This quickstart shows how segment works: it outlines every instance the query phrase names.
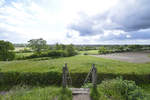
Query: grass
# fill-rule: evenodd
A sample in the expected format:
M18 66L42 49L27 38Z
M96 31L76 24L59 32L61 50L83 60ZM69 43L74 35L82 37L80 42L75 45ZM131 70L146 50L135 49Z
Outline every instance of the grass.
M16 57L14 58L18 59L16 58L21 58L29 56L33 54L33 52L28 52L30 53L16 53Z
M141 64L137 64L124 62L113 60L101 58L91 56L83 55L76 55L78 56L68 57L58 58L54 59L42 60L33 59L29 60L11 61L5 62L1 61L0 64L0 71L3 72L40 72L40 73L53 71L57 72L61 72L62 70L62 65L63 67L64 63L68 63L68 67L71 73L80 72L80 73L85 72L89 72L90 69L92 64L96 64L97 70L98 68L98 73L103 73L124 74L132 74L130 73L139 74L150 74L150 63Z
M78 53L82 54L87 53L89 55L97 55L98 54L98 50L89 50L87 51L81 51Z
M45 88L39 87L30 88L28 87L22 87L18 86L16 87L11 89L5 93L3 92L5 94L0 95L0 100L54 100L56 98L59 100L72 100L72 95L71 91L67 89L63 90L62 88L52 86L48 87L43 87Z
M76 55L78 56L69 57L65 57L53 59L51 58L47 59L36 59L24 60L6 61L0 61L0 72L4 72L2 73L9 72L36 72L40 73L51 72L56 72L61 73L62 71L62 66L64 66L64 63L68 63L68 67L70 72L73 73L87 73L90 71L92 64L95 64L97 68L98 72L97 70L98 73L119 74L133 74L133 73L137 75L149 75L150 73L150 63L141 63L143 64L130 63L114 60L102 58L92 56L84 55ZM141 87L143 87L146 92L146 93L150 93L150 86L148 85L144 85ZM40 88L36 89L37 88L33 89L30 91L44 91L44 89L48 90L45 88ZM53 88L57 88L55 87L47 87L48 89ZM29 92L28 91L24 91L25 94ZM35 92L34 96L39 94ZM32 93L34 92L30 92ZM8 95L10 95L9 93ZM15 100L17 100L16 98Z

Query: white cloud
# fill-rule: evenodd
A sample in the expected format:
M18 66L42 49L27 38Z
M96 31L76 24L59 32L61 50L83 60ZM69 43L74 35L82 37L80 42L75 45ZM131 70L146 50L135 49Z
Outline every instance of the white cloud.
M118 11L113 15L117 15L116 19L117 21L121 18L123 19L124 13L125 15L126 17L126 11L124 12L124 8L120 8L123 4L125 1L124 2L120 0L17 0L13 1L10 0L6 1L4 0L0 0L0 39L11 40L9 41L18 42L25 42L33 38L39 38L41 37L45 39L50 43L54 43L58 42L65 43L79 43L77 44L83 43L87 44L88 43L97 43L101 42L100 39L106 39L109 41L108 39L114 39L114 37L116 37L122 39L125 37L131 39L135 37L139 39L139 37L133 36L130 35L120 29L119 30L115 29L111 29L110 31L109 26L114 27L118 27L118 24L114 23L114 20L112 20L111 16L108 17L104 15L107 13L107 15L111 15L112 12L108 13L108 11L112 8L118 3L123 2L120 6L116 6L114 10ZM68 25L71 23L80 24L78 28L83 28L82 32L86 31L85 32L81 34L84 36L81 36L80 32L68 30ZM86 33L86 32L91 33L95 35L86 36ZM135 2L135 0L131 0L130 3L131 4ZM99 21L96 20L100 18L98 17L101 17ZM132 11L129 12L132 14ZM144 33L147 34L147 31ZM134 6L138 6L138 2L137 5ZM77 22L81 21L81 23ZM103 33L104 31L104 34L100 34ZM86 22L88 23L83 23ZM113 37L108 37L111 36Z
M5 0L0 0L0 6L2 6L5 2Z

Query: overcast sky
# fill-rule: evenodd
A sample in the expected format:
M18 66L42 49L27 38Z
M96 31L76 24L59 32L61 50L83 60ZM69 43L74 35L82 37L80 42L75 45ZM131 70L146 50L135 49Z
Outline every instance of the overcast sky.
M67 44L71 43L78 44L136 44L150 44L150 0L0 0L0 40L6 40L10 41L14 43L26 43L30 39L42 38L46 40L50 44L57 43L55 42Z

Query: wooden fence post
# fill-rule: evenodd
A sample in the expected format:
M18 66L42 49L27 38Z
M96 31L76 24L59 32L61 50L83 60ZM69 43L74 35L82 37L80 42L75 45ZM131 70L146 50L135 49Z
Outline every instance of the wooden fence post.
M92 83L95 88L97 84L97 70L95 66L95 64L93 64L92 67L93 68L92 73Z
M66 88L67 81L66 78L66 67L63 67L62 72L63 72L62 75L62 80L63 82L62 81L63 88Z

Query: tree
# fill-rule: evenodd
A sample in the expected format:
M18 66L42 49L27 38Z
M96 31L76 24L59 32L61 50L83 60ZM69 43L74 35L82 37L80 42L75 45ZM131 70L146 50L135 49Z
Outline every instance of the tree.
M74 45L70 44L71 45L67 45L66 50L68 56L73 56L77 54L75 50Z
M56 43L55 47L53 48L56 50L61 50L61 45L60 47L59 43Z
M11 42L0 40L0 60L6 61L7 60L13 60L15 57L15 53L13 52L14 48L13 44Z
M104 54L108 53L108 51L103 45L101 48L100 46L98 53L100 54Z
M144 46L140 45L129 45L128 48L133 51L135 50L139 50Z
M27 42L29 43L28 46L30 47L35 51L38 53L41 53L42 50L47 48L47 46L46 42L47 44L46 40L44 40L41 38L37 39L32 39Z
M66 48L67 47L63 44L59 44L57 42L54 48L56 50L65 50Z

